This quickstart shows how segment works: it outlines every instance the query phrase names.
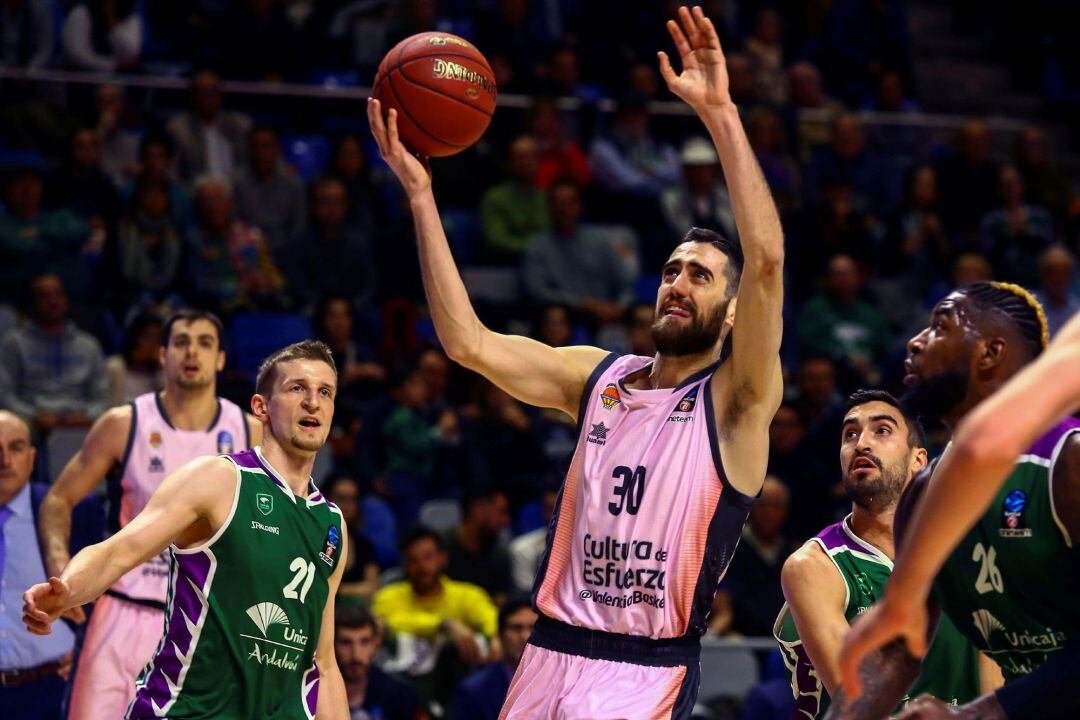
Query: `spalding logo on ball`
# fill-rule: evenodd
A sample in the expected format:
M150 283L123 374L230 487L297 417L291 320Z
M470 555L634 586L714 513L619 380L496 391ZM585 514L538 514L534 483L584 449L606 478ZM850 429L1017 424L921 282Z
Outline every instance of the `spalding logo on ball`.
M411 150L421 155L435 157L449 156L465 150L480 138L490 123L496 105L497 89L492 70L483 55L468 41L447 33L427 32L406 38L389 51L380 64L373 86L373 95L387 109L396 109L400 140Z

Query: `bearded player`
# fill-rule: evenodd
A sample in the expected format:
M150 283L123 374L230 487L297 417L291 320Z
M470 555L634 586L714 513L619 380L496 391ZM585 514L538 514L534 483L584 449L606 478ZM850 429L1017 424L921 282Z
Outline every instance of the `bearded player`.
M841 643L851 624L880 598L894 565L893 517L902 491L928 461L923 430L917 418L905 414L896 399L886 391L861 389L850 397L841 428L840 459L844 490L852 502L852 511L845 519L824 529L790 556L784 564L781 577L786 603L778 618L773 632L780 644L796 703L791 720L810 720L823 717L841 682L838 664ZM945 618L909 696L928 694L952 704L965 703L980 694L979 654Z
M110 409L92 427L80 451L73 456L41 504L39 528L48 576L59 576L70 559L69 548L72 509L110 473L118 480L120 495L118 519L121 528L142 510L152 493L167 475L197 457L246 449L262 435L260 423L231 402L216 395L216 376L224 366L221 322L213 313L184 309L166 320L160 354L165 378L165 390L139 396L130 403ZM81 650L70 702L69 720L95 720L101 717L120 717L134 696L134 681L153 653L161 636L169 571L168 554L162 553L124 575L97 602ZM81 619L81 609L74 608L71 614Z
M922 653L927 625L926 602L936 574L987 509L1003 504L1002 487L1016 470L1017 457L1060 424L1062 416L1080 409L1080 313L1067 323L1043 355L982 403L961 422L949 452L944 455L911 523L903 559L898 565L880 606L846 639L841 661L849 668L844 686L858 695L861 690L855 669L865 653L900 636L916 656ZM1080 711L1076 689L1080 684L1080 643L1072 641L1022 682L1030 688L1026 695L1020 680L996 695L997 708L989 697L982 702L1001 718L1076 716ZM1054 506L1076 557L1078 494L1075 436L1070 440L1063 440L1054 465L1063 475L1052 475ZM925 700L919 714L932 717L941 710ZM1008 516L1022 518L1022 511Z
M304 341L275 352L260 366L251 407L264 432L255 450L191 461L167 477L149 499L144 509L111 538L78 553L59 576L30 588L24 595L24 621L31 632L48 635L51 623L64 611L94 599L128 572L169 547L171 560L164 633L152 658L139 677L125 718L273 718L282 720L341 719L348 716L344 685L335 660L333 601L342 574L347 535L339 509L324 499L309 478L313 463L331 428L338 377L330 350L319 341Z
M511 685L501 717L530 719L564 717L687 718L698 690L700 643L717 584L734 552L747 511L763 483L767 461L768 425L781 399L782 385L778 354L781 337L783 238L775 207L729 95L724 59L714 27L699 9L680 8L679 21L667 23L682 59L683 72L677 75L662 52L659 67L670 89L693 107L712 135L725 174L743 247L707 230L692 229L664 265L655 311L656 357L616 356L594 347L551 348L534 340L491 332L477 318L452 258L433 197L429 172L399 143L395 111L384 118L378 101L369 101L369 119L382 155L404 186L415 221L425 289L438 336L450 357L526 403L562 410L579 422L578 445L553 516L549 541L534 584L533 602L540 616ZM730 333L730 357L720 355Z
M914 703L905 710L906 718L1076 718L1076 651L1080 625L1080 568L1072 539L1080 534L1080 422L1070 419L1058 422L1015 456L1010 473L997 495L948 556L933 583L933 593L921 596L931 604L924 638L932 638L939 609L983 652L1001 666L1006 686L956 709L928 699ZM1038 302L1023 288L1004 283L977 283L951 293L934 308L930 326L910 341L905 380L912 408L955 429L962 419L1041 354L1048 341L1047 323ZM859 698L834 705L835 717L878 718L894 706L918 672L920 647L895 641L867 656L860 665L861 691ZM938 459L910 485L898 508L896 525L901 549L900 562L907 563L909 518L921 516L934 496L924 497L937 481Z

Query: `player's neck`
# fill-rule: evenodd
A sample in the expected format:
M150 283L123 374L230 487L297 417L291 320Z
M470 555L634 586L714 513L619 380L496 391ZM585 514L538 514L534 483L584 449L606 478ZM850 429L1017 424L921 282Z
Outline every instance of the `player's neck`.
M677 356L665 355L657 353L652 364L647 377L634 378L628 385L631 389L649 389L672 388L676 387L690 376L716 362L718 356L713 348L705 352L691 355Z
M215 385L211 383L201 387L188 390L173 384L168 385L158 396L172 426L178 430L205 431L209 429L219 411Z
M269 463L291 490L296 497L307 498L312 470L316 453L308 453L288 452L267 432L259 446L264 459Z
M895 504L884 511L874 511L863 508L854 504L850 523L851 529L860 538L876 547L890 559L894 558L894 548L893 525L895 510Z

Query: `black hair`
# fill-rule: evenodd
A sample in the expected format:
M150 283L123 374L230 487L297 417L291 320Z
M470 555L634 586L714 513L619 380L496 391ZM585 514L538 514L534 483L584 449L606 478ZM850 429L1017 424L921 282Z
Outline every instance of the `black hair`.
M445 544L441 535L431 528L423 525L416 525L403 536L400 543L400 549L403 554L415 544L425 539L429 539L433 541L439 551L445 551Z
M729 260L725 269L725 276L728 282L728 298L737 295L744 264L744 257L740 243L711 230L696 227L692 227L681 240L680 244L688 242L710 243L724 254Z
M371 628L374 633L378 635L378 628L375 618L367 608L353 602L339 600L335 603L334 612L335 631L340 628L357 629Z
M461 512L463 517L468 516L470 509L477 503L488 500L500 494L505 495L503 490L491 484L479 483L474 483L467 486L463 489L460 501Z
M131 362L134 351L143 332L148 328L155 325L161 326L164 331L164 324L162 318L155 314L148 312L141 312L133 318L125 329L121 345L121 355L127 363Z
M269 133L273 136L274 140L280 144L280 134L276 128L268 124L263 123L259 123L251 126L247 134L247 139L249 142L261 133Z
M1030 357L1037 357L1049 343L1049 328L1042 306L1028 290L1016 284L997 282L978 282L959 288L959 292L968 298L981 310L993 310L1009 319L1023 339Z
M140 139L138 151L138 155L140 158L144 156L148 148L153 145L159 145L165 148L167 154L170 158L175 155L176 147L175 143L171 136L167 133L159 130L155 130L147 133Z
M927 444L926 434L922 424L917 416L909 412L894 395L887 391L878 389L858 389L849 396L845 410L845 414L855 407L872 402L879 402L890 405L899 410L904 419L908 429L907 441L909 448L925 448Z
M180 320L189 324L200 319L204 319L210 322L216 329L220 348L224 347L224 326L220 318L212 312L194 308L185 308L174 313L164 322L162 341L163 346L168 346L174 324Z
M521 594L512 596L505 600L498 610L498 630L500 633L504 631L512 615L523 609L532 609L531 598L527 595Z
M332 294L323 297L318 301L314 309L313 318L314 329L317 336L324 337L326 332L323 318L332 303L340 301L344 301L351 317L355 324L355 313L351 301L347 296L340 294Z

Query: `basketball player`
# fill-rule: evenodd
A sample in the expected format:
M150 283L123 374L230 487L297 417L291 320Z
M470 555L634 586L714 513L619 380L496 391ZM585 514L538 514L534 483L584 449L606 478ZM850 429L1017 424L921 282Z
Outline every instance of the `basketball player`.
M883 390L862 390L851 395L841 429L840 461L845 492L852 501L852 512L842 521L829 526L791 555L784 564L781 579L786 601L774 628L796 700L792 720L806 720L823 717L840 683L838 660L841 643L852 621L867 611L880 598L893 567L893 517L899 497L915 473L927 465L924 434L918 419L904 414L895 398ZM910 696L926 693L955 705L969 701L979 694L979 654L945 618Z
M660 66L670 89L693 107L711 133L723 166L743 247L710 231L692 229L664 265L652 332L657 348L656 357L616 356L594 347L553 348L530 339L491 332L477 318L451 256L432 193L429 172L399 143L395 111L384 118L378 101L369 101L369 119L382 155L406 189L416 225L424 284L436 331L448 355L525 403L562 410L579 422L578 445L554 512L549 540L534 585L533 601L540 617L513 679L501 718L687 718L693 706L699 682L699 636L705 631L715 589L734 551L749 507L762 485L767 462L768 426L781 398L782 384L778 354L781 337L783 238L775 207L728 93L723 56L714 27L699 9L681 9L669 28L682 58L683 72L677 76L663 52ZM731 333L730 358L720 352Z
M1006 503L1001 488L1018 469L1016 459L1046 433L1060 427L1061 417L1080 408L1080 315L1073 316L1044 354L962 420L950 450L943 456L911 522L903 554L882 601L848 637L841 655L845 671L845 686L856 698L862 687L854 670L865 653L900 636L916 656L924 650L927 623L926 602L936 574L983 513ZM1077 698L1080 681L1080 642L1072 641L1037 671L1027 676L1031 694L1023 694L1019 681L997 695L998 704L1007 718L1080 714L1080 704L1066 704L1067 697ZM1054 505L1067 541L1076 542L1078 508L1077 435L1059 439L1054 471L1049 477ZM1023 530L1024 509L1014 501L1003 518L1009 530ZM919 715L933 717L940 709L927 701ZM1002 587L1010 580L1002 574Z
M1001 666L1006 686L958 708L949 708L925 699L904 710L908 718L1074 718L1078 695L1075 684L1063 685L1076 671L1077 638L1080 633L1080 571L1071 538L1080 535L1080 422L1071 419L1059 422L1014 459L1012 470L997 496L948 557L934 581L933 593L922 598L931 601L926 637L933 637L938 607L975 646ZM963 417L1036 358L1048 342L1047 324L1040 306L1026 290L1015 285L983 281L952 292L933 309L930 326L909 341L905 396L913 412L937 418L954 430ZM867 656L859 666L863 692L856 700L834 699L829 718L880 718L896 705L919 671L920 663L902 642L894 642ZM908 555L904 537L910 518L928 504L921 500L938 463L936 459L912 482L898 506L895 524L903 563Z
M70 460L42 503L39 529L49 576L59 576L70 558L68 551L72 509L113 470L120 483L119 526L125 525L142 510L151 494L167 475L197 457L246 449L261 436L261 425L232 402L216 396L216 374L224 367L225 355L221 348L222 325L214 314L186 309L169 318L165 325L161 353L166 388L160 393L149 393L108 411L93 425L80 451ZM169 567L167 554L158 555L119 579L97 603L83 643L70 702L69 720L95 720L102 717L119 718L134 696L134 680L152 656L162 630ZM73 614L81 620L81 609L75 607Z
M193 460L168 476L152 494L143 510L108 540L78 552L59 577L31 587L24 595L24 621L31 633L49 634L50 626L63 611L93 600L128 572L169 547L171 560L164 632L151 661L138 678L135 697L124 718L272 718L286 720L348 717L343 683L334 658L332 601L341 580L347 533L339 509L322 497L310 479L313 463L331 428L337 377L330 350L320 341L304 341L275 352L260 367L251 408L263 427L262 441L254 450ZM110 717L100 711L89 713L98 718Z

